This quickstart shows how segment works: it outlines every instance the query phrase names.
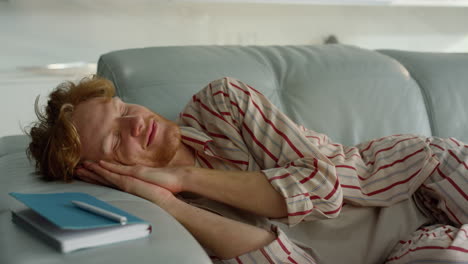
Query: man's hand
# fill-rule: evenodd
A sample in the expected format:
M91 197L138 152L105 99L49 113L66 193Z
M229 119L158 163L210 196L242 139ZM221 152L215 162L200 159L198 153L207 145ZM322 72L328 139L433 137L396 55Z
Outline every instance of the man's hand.
M176 168L151 168L140 166L130 166L118 165L101 161L98 163L84 162L84 168L77 168L77 173L80 178L87 182L100 184L118 188L146 199L156 204L165 210L187 228L203 246L210 249L220 258L227 259L261 248L275 240L275 234L261 228L249 225L223 217L190 205L174 197L173 192L182 191L181 176L184 171Z
M171 207L170 205L175 198L171 190L164 188L164 186L159 186L144 179L147 178L155 179L176 191L178 186L172 180L166 180L170 175L162 173L163 172L157 173L151 171L152 168L137 166L129 166L117 165L101 161L98 163L88 162L84 162L84 168L77 169L77 173L80 178L87 182L104 185L120 189L124 191L141 197L153 202L167 211Z
M184 191L195 193L208 198L228 204L234 207L246 210L256 214L272 218L282 218L287 216L287 207L283 196L277 191L273 187L262 172L228 171L189 167L152 168L139 165L131 166L119 165L101 161L97 164L91 164L97 168L93 171L99 175L93 177L92 181L101 181L101 184L117 187L125 191L134 185L128 182L137 180L149 184L162 187L173 193ZM120 178L113 178L107 175L120 175ZM89 169L90 163L84 162L85 167ZM143 197L142 195L135 193L135 194Z
M100 161L99 164L101 167L109 171L117 174L130 176L141 180L147 182L155 184L168 190L174 193L178 193L182 191L182 174L183 168L155 168L139 165L128 166L124 165L116 164L104 161Z

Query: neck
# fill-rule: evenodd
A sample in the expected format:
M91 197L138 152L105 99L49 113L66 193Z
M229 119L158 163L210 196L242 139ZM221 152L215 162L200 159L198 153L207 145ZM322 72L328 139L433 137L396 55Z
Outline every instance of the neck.
M171 167L175 167L194 166L195 164L195 154L193 149L181 142L180 146L173 159L168 166Z

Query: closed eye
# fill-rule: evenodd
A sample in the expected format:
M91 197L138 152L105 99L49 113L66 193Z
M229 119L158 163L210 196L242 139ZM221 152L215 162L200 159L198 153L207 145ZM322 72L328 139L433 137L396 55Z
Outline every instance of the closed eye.
M116 131L114 134L114 145L113 150L116 151L119 146L121 142L121 135L120 131Z
M117 150L121 142L121 134L120 130L116 131L115 130L114 137L114 141L113 148L114 152ZM121 112L121 117L126 117L124 116L128 115L129 109L128 105L124 103L122 104L123 106Z
M127 115L129 111L129 109L127 105L125 103L124 105L121 116L123 117Z

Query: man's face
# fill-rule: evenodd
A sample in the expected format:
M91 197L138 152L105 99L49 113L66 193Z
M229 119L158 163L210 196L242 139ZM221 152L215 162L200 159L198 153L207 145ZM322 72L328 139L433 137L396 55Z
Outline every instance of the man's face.
M111 99L99 97L90 99L77 105L73 114L72 119L77 129L82 146L81 155L81 160L91 160L93 161L104 160L127 165L133 165L138 164L153 167L162 167L167 166L174 157L181 144L179 127L174 123L140 105L132 104L128 104L116 97Z

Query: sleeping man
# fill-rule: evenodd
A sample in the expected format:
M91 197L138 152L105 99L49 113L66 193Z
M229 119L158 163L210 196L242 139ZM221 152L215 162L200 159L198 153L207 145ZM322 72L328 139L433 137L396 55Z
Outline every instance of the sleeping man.
M293 122L258 91L244 83L231 78L215 80L193 96L175 123L140 105L125 103L116 96L112 83L102 78L92 77L77 84L64 83L51 93L45 113L35 110L40 120L30 129L31 142L28 149L28 154L36 160L36 168L46 179L69 181L74 178L123 190L149 200L165 210L186 227L208 252L215 263L321 263L311 249L294 243L273 221L279 221L300 228L300 222L337 217L344 206L389 206L407 199L415 199L419 207L433 221L414 232L412 237L395 245L388 245L392 250L386 261L390 263L454 263L461 260L468 260L468 146L453 138L444 139L414 135L394 135L373 140L351 147L332 142L326 135L315 132ZM230 217L232 210L246 217Z

